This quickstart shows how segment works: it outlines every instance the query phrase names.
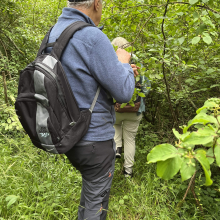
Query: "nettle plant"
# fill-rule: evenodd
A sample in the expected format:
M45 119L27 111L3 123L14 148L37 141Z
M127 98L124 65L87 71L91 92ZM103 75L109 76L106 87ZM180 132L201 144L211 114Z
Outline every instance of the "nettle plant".
M205 177L205 185L208 186L212 184L211 174L210 167L214 162L220 167L220 98L211 98L206 101L203 106L196 111L197 115L193 119L189 121L187 127L186 125L182 127L183 131L183 134L180 134L177 130L173 129L174 134L178 140L174 146L170 144L163 144L155 146L147 156L148 163L153 163L157 162L157 175L163 179L168 180L172 178L180 171L182 182L192 177L196 172L199 168L199 163L204 171Z

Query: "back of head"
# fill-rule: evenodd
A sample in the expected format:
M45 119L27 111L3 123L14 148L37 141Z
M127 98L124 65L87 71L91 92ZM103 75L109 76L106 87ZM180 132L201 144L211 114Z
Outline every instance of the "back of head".
M102 0L68 0L68 7L76 9L87 15L94 23L97 27L100 22L102 14Z
M117 46L122 49L126 48L132 45L130 45L130 44L125 38L121 37L116 37L111 43L112 45Z
M69 0L67 1L68 7L72 8L76 8L85 9L83 10L90 8L94 1L95 0Z

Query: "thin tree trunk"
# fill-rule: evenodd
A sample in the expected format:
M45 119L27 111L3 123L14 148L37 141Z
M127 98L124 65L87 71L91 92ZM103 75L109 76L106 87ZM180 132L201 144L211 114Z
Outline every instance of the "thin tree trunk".
M173 124L176 125L176 126L178 130L179 125L178 127L178 121L174 111L173 108L170 96L170 92L169 89L170 89L168 84L165 70L165 63L163 59L162 68L164 79L164 80L166 87L167 97L169 105L170 110L172 115L173 120ZM164 31L164 25L165 19L163 19L161 27L161 29L163 36L164 40L163 53L163 58L165 57L166 51L166 37ZM167 4L165 6L165 11L163 17L167 16L166 15L169 2L169 0L167 0Z
M11 75L9 71L7 71L7 76L8 74L10 81L12 79Z
M3 80L4 94L5 98L5 102L8 106L8 100L7 93L7 89L6 78L4 70L3 72L2 70Z

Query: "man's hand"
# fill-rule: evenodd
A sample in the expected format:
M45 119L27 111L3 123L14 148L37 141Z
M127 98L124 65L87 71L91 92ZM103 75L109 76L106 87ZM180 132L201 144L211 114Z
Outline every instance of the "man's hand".
M137 70L138 69L139 69L141 68L135 65L136 64L131 64L132 70L133 68L134 76L135 77L139 75L139 74Z
M131 57L130 53L129 53L123 49L119 48L120 49L117 49L116 53L118 57L118 60L122 63L129 63L129 62L131 58Z

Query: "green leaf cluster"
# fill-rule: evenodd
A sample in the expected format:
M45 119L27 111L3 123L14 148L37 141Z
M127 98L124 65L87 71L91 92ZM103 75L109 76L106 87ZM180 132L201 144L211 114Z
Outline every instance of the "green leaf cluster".
M197 115L193 119L188 122L188 125L183 127L183 134L181 134L175 129L173 129L173 133L178 140L175 144L175 146L168 144L163 144L155 146L147 156L148 163L153 163L157 162L157 175L163 179L168 180L172 178L180 171L181 176L183 181L191 178L198 168L198 164L200 164L203 170L206 179L205 184L207 187L213 183L211 176L210 165L214 163L220 167L220 98L212 98L207 100L204 104L204 106L197 110ZM194 125L193 131L189 131Z

